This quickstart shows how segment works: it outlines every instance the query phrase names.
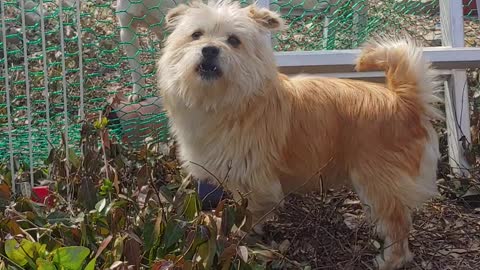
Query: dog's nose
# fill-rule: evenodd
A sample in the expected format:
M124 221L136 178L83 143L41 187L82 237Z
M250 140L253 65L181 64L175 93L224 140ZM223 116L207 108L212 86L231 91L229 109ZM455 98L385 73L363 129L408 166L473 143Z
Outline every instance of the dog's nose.
M213 46L207 46L203 48L202 49L202 55L206 58L213 58L217 57L220 51L221 50L217 47Z

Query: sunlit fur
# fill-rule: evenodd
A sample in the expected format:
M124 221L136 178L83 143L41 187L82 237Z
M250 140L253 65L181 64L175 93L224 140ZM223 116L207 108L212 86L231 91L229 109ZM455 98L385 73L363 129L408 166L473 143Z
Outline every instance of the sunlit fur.
M272 50L265 37L269 31L281 30L283 23L278 14L255 6L240 8L237 3L224 1L216 3L181 5L167 13L167 23L172 30L158 64L159 83L171 123L171 130L179 144L179 156L187 170L198 178L227 178L226 185L235 195L237 190L249 194L249 208L257 219L280 202L286 193L319 190L352 183L377 225L378 232L385 240L384 255L377 258L380 269L395 269L412 259L407 238L411 225L410 214L411 208L418 206L437 192L435 181L437 160L439 156L438 139L430 120L441 116L430 103L436 101L432 93L435 86L431 69L423 61L421 51L408 40L377 40L365 45L357 63L357 71L385 70L387 81L386 85L354 80L329 78L289 77L278 73ZM201 48L208 45L220 46L220 65L225 74L216 81L203 81L195 70L202 57ZM233 48L225 41L230 34L238 35L242 43L238 48ZM205 33L199 40L192 40L191 34L199 29ZM321 176L315 176L322 167Z

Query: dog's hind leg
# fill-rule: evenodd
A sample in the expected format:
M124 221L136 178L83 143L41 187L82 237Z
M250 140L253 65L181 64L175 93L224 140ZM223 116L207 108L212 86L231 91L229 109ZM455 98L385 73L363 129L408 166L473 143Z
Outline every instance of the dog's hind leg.
M376 261L379 269L384 270L397 269L401 267L412 260L413 256L408 247L408 238L411 227L411 211L409 207L404 201L409 199L404 197L404 192L400 192L397 188L403 182L414 181L410 179L395 178L391 178L390 173L383 173L378 170L355 170L352 174L352 179L355 189L359 195L363 203L367 205L368 215L376 225L376 230L379 235L384 241L384 253L377 256Z

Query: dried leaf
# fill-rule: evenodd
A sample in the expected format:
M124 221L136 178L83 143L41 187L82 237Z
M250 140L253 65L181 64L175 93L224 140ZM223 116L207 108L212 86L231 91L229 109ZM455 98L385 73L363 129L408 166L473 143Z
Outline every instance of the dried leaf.
M244 246L239 246L237 250L237 254L244 262L248 262L248 249Z
M160 260L162 261L155 262L152 266L152 270L169 270L174 268L174 263L170 261L164 260Z
M4 183L0 183L0 205L6 205L10 200L11 194L10 187L6 184L8 183L2 182Z
M116 169L112 168L111 169L112 173L113 171L113 183L117 194L121 193L120 192L120 187L118 173Z
M278 249L280 253L285 254L288 250L291 244L289 240L287 239L285 240L280 244Z
M252 255L257 255L261 256L266 260L273 260L278 257L271 251L269 250L264 249L266 250L254 250L250 253L252 253Z
M139 189L147 184L150 177L150 175L149 177L150 171L147 165L145 165L141 167L137 174L136 181L137 179L137 186Z
M350 213L346 213L343 215L345 224L349 229L353 230L357 229L360 225L361 221L359 217L356 215Z
M115 239L115 240L113 248L112 253L114 260L118 260L117 261L121 259L124 249L124 241L126 237L127 236L120 236Z
M122 261L116 261L108 268L112 270L115 269L119 268L122 269L126 268L125 265L126 264Z
M230 244L232 245L230 245L224 249L220 256L220 261L226 261L234 256L235 256L236 252L236 245Z
M352 200L347 198L347 199L344 200L343 204L346 205L357 205L361 203L360 200Z
M15 235L19 235L23 233L23 231L19 225L16 221L12 219L8 219L5 224L5 226L8 230L10 234Z
M135 270L136 269L140 269L140 265L142 258L142 251L140 242L133 238L131 238L131 234L128 234L130 237L126 239L125 243L124 252L125 259L127 260L129 265L133 265ZM137 236L134 237L138 238Z
M111 236L110 234L108 237L103 240L96 253L95 258L98 258L106 247L107 247L113 238L112 234Z
M221 214L224 209L225 205L225 200L221 200L217 206L214 212L215 216L217 217L221 217Z

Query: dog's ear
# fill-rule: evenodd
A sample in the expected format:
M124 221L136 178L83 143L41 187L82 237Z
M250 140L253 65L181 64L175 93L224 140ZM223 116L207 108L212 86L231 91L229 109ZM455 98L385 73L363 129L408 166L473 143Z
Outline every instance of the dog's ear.
M246 7L248 16L256 22L260 26L270 31L280 31L285 29L285 25L284 21L279 14L270 10L266 8L260 8L255 5L251 5Z
M165 17L165 21L166 27L172 29L177 25L178 21L187 11L190 7L184 4L181 4L173 8L168 11Z

